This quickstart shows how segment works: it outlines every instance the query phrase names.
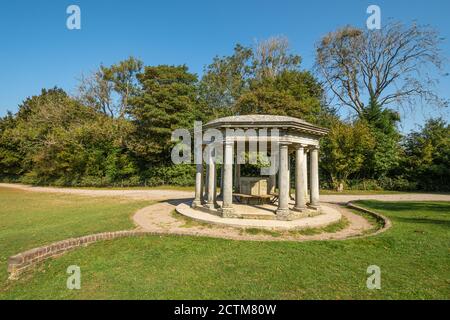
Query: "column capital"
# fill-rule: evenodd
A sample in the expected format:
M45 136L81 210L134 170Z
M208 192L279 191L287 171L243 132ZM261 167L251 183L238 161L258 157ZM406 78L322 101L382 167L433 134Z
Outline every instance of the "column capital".
M226 146L233 146L235 141L233 140L225 140L227 139L223 140L223 144Z
M310 145L309 148L311 150L319 150L320 148L320 146L318 145Z
M295 146L296 150L301 149L305 149L309 146L306 144L298 143L300 144L296 144Z

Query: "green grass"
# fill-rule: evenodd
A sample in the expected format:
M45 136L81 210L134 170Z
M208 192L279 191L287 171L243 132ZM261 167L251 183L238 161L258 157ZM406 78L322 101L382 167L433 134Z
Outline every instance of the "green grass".
M334 233L342 230L348 226L349 224L348 220L344 217L343 216L341 220L337 222L321 228L309 228L305 229L295 230L288 232L294 235L296 234L305 235L313 235L323 233Z
M283 233L278 231L272 230L263 229L255 228L246 228L242 230L242 232L251 235L266 235L274 237L279 237L283 235Z
M135 228L130 217L137 210L151 203L147 201L134 201L105 198L97 198L55 194L43 194L32 192L26 192L14 189L0 188L0 289L7 278L7 258L22 251L63 239L100 232L121 230Z
M335 190L321 189L320 192L321 195L369 195L390 194L404 194L409 192L392 191L386 190L345 190L341 192L339 192Z
M342 241L274 242L237 241L196 237L160 236L148 236L101 242L69 253L56 259L52 259L43 264L34 272L15 282L3 285L0 299L57 299L143 299L147 298L162 299L227 299L382 299L450 299L450 203L387 203L362 200L359 204L378 211L391 219L394 227L376 236ZM90 233L89 224L96 224L97 231L124 227L122 218L129 216L131 209L143 204L117 203L110 199L107 204L92 200L77 199L76 204L66 197L62 204L65 211L72 214L63 214L57 219L45 219L48 205L60 200L44 195L15 193L0 189L0 198L6 201L8 210L2 205L0 209L1 220L0 243L7 252L1 249L2 261L13 251L26 249L43 242L47 243L77 233ZM81 290L73 291L66 289L66 268L71 265L81 266L82 278ZM370 290L366 289L367 269L371 265L379 265L382 273L381 290ZM107 220L108 214L114 215L122 210L117 226ZM77 216L74 223L62 224L60 219L67 216L69 220ZM90 217L99 214L99 210L105 212L101 219ZM54 208L48 211L56 215L63 210ZM33 239L39 234L39 242Z

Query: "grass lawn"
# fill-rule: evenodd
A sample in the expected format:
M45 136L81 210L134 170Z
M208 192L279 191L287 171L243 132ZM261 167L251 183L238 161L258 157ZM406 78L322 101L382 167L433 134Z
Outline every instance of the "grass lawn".
M175 299L223 299L363 299L402 299L450 299L450 203L387 203L372 201L360 201L362 205L379 211L392 220L394 226L385 233L368 238L339 241L305 242L247 242L205 238L166 236L162 237L148 236L101 242L72 252L42 264L36 271L13 283L1 282L0 299L40 298L87 299L134 298ZM121 229L132 226L127 220L132 211L146 204L135 202L122 202L110 199L106 201L69 196L30 193L1 189L0 194L0 251L2 280L6 275L5 259L10 255L37 245L72 236L100 231ZM66 268L71 265L80 265L82 274L81 290L73 291L66 289ZM381 290L366 289L367 269L370 265L379 265L382 273Z
M119 199L84 197L69 195L28 192L7 188L0 188L0 290L5 282L7 275L7 260L9 256L31 248L72 237L76 237L99 232L121 230L135 228L130 217L137 210L151 203L147 201L134 201Z

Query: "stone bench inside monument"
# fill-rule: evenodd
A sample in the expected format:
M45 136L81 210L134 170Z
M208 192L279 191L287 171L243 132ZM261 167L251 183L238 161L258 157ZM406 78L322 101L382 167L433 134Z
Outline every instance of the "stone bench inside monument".
M271 196L268 191L268 179L263 178L259 177L240 177L239 193L235 194L239 199L242 204L256 205L270 203Z

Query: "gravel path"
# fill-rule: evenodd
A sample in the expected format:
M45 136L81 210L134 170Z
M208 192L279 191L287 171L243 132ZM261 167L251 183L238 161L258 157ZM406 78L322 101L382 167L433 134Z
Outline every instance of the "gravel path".
M194 223L188 223L172 214L177 204L188 202L194 197L193 192L185 191L156 189L144 190L106 190L46 187L39 187L17 184L8 184L0 183L0 187L14 188L34 192L57 193L99 197L115 197L142 200L163 201L138 210L133 217L134 222L140 230L155 231L188 235L214 237L241 240L298 241L343 239L360 235L372 227L368 221L362 217L339 205L356 200L406 201L450 201L450 195L438 194L424 194L420 193L373 195L322 195L320 200L338 209L349 222L348 226L344 229L334 233L322 233L314 235L306 235L284 232L275 236L267 233L250 234L238 228L224 227Z
M311 235L304 235L300 233L288 232L279 232L273 233L267 232L263 232L256 234L251 234L240 228L228 227L204 224L193 222L186 224L186 221L180 215L177 219L177 214L173 214L176 206L181 201L165 201L144 208L135 213L133 220L140 230L158 232L163 232L186 235L211 237L237 240L266 241L300 241L323 240L338 240L361 235L366 231L372 228L372 225L360 215L355 214L341 206L329 204L341 212L342 215L348 220L349 224L345 229L332 233L322 233Z
M99 197L121 197L142 200L159 200L182 199L194 198L194 193L189 191L168 190L160 189L138 190L139 189L123 190L112 190L90 189L63 188L47 187L40 187L18 184L12 184L0 183L0 187L5 187L38 192L72 194ZM321 201L329 203L346 203L350 201L361 200L399 201L450 201L450 194L408 193L399 194L359 195L321 195Z
M64 188L48 187L41 187L18 184L14 184L0 183L0 187L13 188L28 191L46 193L56 193L80 195L84 196L103 197L107 197L128 198L136 200L158 200L181 199L194 198L194 193L189 191L168 190L160 189L138 190L113 190L91 189Z

